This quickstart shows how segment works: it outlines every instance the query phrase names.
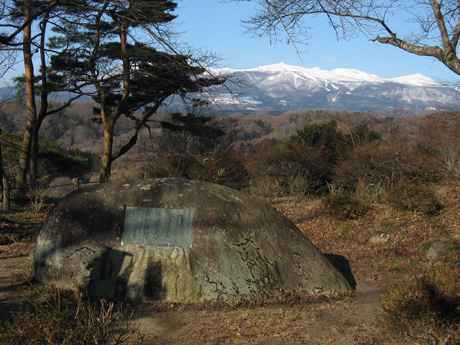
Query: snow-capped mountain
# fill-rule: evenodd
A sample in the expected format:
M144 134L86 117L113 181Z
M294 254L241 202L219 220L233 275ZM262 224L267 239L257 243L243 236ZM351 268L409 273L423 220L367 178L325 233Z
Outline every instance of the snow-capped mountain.
M386 79L354 69L335 69L331 71L327 71L316 68L306 68L280 63L246 70L219 69L211 72L215 75L226 75L238 80L238 86L231 87L233 94L225 90L213 97L212 101L218 104L221 110L241 111L245 113L270 111L283 112L295 110L324 109L336 109L354 111L377 111L386 110L396 107L409 109L412 113L447 108L458 108L460 104L460 94L457 90L440 84L421 74L417 74L390 79Z

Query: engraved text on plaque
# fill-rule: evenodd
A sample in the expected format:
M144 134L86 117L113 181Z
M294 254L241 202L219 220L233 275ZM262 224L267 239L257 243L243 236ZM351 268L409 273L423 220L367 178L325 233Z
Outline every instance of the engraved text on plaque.
M191 247L192 243L193 218L194 210L172 209L148 208L126 206L125 212L124 225L122 236L122 245L128 245L151 246L162 246Z

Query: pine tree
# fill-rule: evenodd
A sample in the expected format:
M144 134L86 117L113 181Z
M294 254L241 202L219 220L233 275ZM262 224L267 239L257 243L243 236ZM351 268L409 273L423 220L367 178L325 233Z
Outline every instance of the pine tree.
M56 31L61 35L52 42L57 48L68 47L62 53L52 58L52 65L61 72L58 76L72 80L76 83L90 80L96 91L91 95L98 104L96 111L104 127L104 146L100 176L101 182L109 179L112 162L124 154L136 144L140 129L148 125L148 121L164 102L172 95L184 97L191 92L199 92L209 86L222 83L223 80L202 76L205 69L193 63L192 57L178 53L170 44L166 25L176 17L171 13L177 5L171 1L164 0L146 1L82 1L83 12L73 12L71 22L67 16L67 25L63 25ZM116 122L123 115L133 120L133 135L119 150L114 150L113 135ZM140 31L144 33L143 39L132 39ZM149 42L145 42L146 37L154 40L156 46ZM166 51L161 51L156 48L161 47Z

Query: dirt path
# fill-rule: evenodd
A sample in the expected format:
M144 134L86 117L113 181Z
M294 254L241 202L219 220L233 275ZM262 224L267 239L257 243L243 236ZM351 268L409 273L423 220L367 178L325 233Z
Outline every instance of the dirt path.
M9 316L11 311L18 310L21 304L26 301L25 294L22 293L21 288L24 282L23 276L26 259L27 261L27 256L17 256L15 257L0 257L0 320L4 320ZM2 247L0 245L0 253Z

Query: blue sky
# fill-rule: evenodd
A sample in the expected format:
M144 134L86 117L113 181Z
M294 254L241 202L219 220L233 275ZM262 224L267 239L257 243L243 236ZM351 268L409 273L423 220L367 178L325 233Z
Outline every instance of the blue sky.
M177 0L179 6L175 12L179 17L173 22L177 25L176 30L181 32L179 39L195 47L206 49L220 55L222 59L218 67L227 67L235 69L246 69L283 62L287 64L301 66L307 68L319 67L324 70L332 70L336 68L352 68L384 78L390 78L419 73L440 82L456 83L459 77L439 62L431 58L412 55L391 46L374 43L364 36L347 41L343 40L337 41L335 33L322 17L308 18L309 32L310 37L307 48L301 46L303 53L299 55L293 46L283 43L271 45L268 38L255 38L246 33L241 21L250 17L255 11L257 0L236 2L220 2L223 0ZM4 84L12 76L23 72L22 61L17 64L0 83Z
M318 67L325 70L331 70L337 68L353 68L385 78L390 78L419 73L423 74L437 81L444 81L453 82L457 80L457 75L432 58L416 56L402 51L397 48L372 42L367 37L361 37L347 41L343 40L338 41L332 28L320 18L311 19L309 33L311 37L306 48L302 47L305 52L299 56L293 46L278 42L275 46L271 45L268 38L260 39L244 33L246 29L241 25L241 20L248 19L255 11L256 1L233 3L222 3L218 0L180 0L176 12L178 17L175 21L180 24L179 29L182 33L181 39L196 47L201 47L220 54L222 59L219 66L237 69L245 69L282 62L307 68Z

